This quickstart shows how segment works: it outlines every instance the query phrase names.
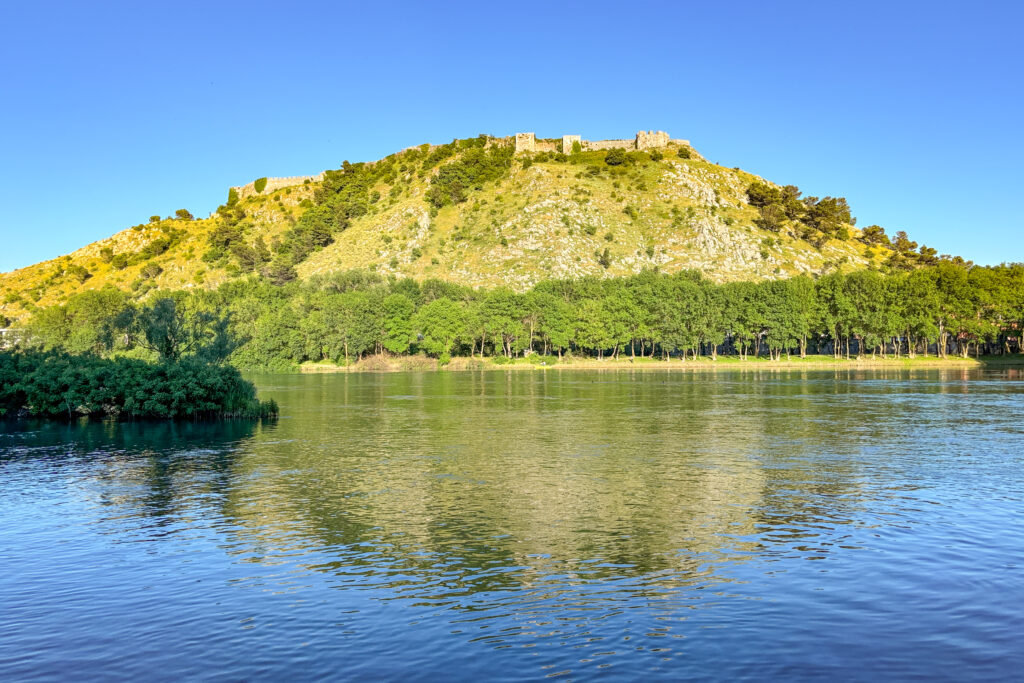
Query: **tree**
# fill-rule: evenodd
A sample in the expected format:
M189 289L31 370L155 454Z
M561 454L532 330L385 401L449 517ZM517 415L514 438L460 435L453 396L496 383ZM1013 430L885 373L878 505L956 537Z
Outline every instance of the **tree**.
M414 338L412 318L415 308L411 300L403 294L392 294L383 300L383 347L390 352L398 354L406 352Z
M414 319L414 326L419 332L421 336L420 345L427 353L437 356L442 356L450 353L456 340L462 332L465 322L460 305L448 299L443 297L434 300L420 308L417 312Z
M544 342L544 351L545 355L552 349L556 350L557 354L561 359L563 350L569 347L572 340L573 330L573 311L567 303L548 293L535 290L531 294L534 300L534 305L538 313L537 330Z
M609 315L607 310L600 300L594 299L589 299L582 301L577 309L574 338L582 348L592 350L601 360L606 349L612 346L613 340L609 332Z
M876 225L872 225L863 229L861 237L861 241L869 245L878 245L886 247L891 247L891 243L883 227Z
M231 346L227 340L228 319L190 305L182 294L174 296L163 296L156 299L149 305L139 311L135 321L144 347L157 353L162 361L176 362L188 354L202 356L204 360L215 362L222 360L231 352Z
M501 347L506 357L512 357L513 352L517 350L515 342L520 339L519 349L525 349L529 341L522 342L526 335L526 330L522 322L523 318L521 297L507 288L500 287L486 293L479 311L486 334L494 340L495 347Z
M753 182L748 187L747 192L748 202L753 206L759 208L765 207L774 204L781 204L783 197L782 192L776 187L760 182Z
M183 208L176 210L175 214L176 218L180 220L193 221L195 217L187 210Z

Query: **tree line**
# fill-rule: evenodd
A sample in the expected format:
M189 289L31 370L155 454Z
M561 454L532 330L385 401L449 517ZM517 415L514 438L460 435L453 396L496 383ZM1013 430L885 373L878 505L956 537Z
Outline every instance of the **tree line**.
M942 261L907 272L883 273L868 270L779 280L717 284L690 270L670 275L651 271L628 277L543 281L524 294L506 288L474 289L443 281L386 278L364 270L349 271L278 285L258 276L226 283L216 290L162 294L140 304L113 287L79 294L63 305L41 310L25 326L22 343L27 346L103 356L125 355L166 360L193 358L251 368L288 368L307 361L348 364L374 354L427 354L446 362L454 355L508 359L525 355L594 357L717 358L720 354L777 359L794 355L829 354L835 357L1005 354L1022 352L1020 332L1024 323L1024 264L973 267Z

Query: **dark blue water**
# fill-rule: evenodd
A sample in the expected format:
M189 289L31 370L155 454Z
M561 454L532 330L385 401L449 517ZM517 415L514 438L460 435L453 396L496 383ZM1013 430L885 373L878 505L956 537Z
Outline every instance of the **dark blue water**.
M1019 679L1024 661L1024 382L1015 370L938 372L648 373L516 372L260 377L261 392L282 404L277 424L6 424L0 431L0 679L455 679L782 679Z

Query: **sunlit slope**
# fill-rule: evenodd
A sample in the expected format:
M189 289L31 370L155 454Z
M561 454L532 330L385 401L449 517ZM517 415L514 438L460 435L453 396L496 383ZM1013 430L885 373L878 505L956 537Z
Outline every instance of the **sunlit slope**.
M359 218L330 245L310 257L298 270L303 275L364 266L401 276L435 277L472 285L506 284L521 290L544 278L569 278L587 275L623 275L657 267L667 272L697 268L716 281L785 277L796 274L866 267L865 246L854 240L829 240L820 250L802 239L755 228L756 210L747 203L746 188L757 177L700 160L666 159L623 170L623 174L587 173L598 165L556 163L514 164L509 176L486 186L465 203L441 208L433 217L419 187L399 203L376 215Z
M430 147L412 148L377 162L394 169L367 188L366 210L330 234L330 242L295 261L292 271L297 278L360 267L400 277L439 278L474 286L504 284L522 291L541 279L623 275L653 268L668 272L696 268L715 281L769 278L861 268L885 258L886 249L868 250L850 225L849 239L831 238L814 245L800 238L799 230L768 231L755 226L759 211L748 203L747 188L760 177L713 164L698 157L681 158L675 145L615 166L607 164L602 153L516 155L497 179L467 187L460 201L439 207L428 197L439 170L458 161L468 152L454 143L457 151L430 167ZM323 182L307 180L295 185L261 193L242 192L243 198L205 219L169 218L142 223L63 257L0 275L0 315L15 320L34 308L64 301L72 293L111 285L144 297L154 290L217 286L227 280L267 272L303 215L323 200ZM487 145L510 145L509 139L495 139Z

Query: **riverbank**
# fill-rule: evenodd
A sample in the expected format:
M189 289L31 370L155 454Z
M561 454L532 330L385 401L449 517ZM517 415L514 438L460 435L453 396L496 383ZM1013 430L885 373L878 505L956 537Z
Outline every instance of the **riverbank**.
M305 363L297 367L303 373L445 371L530 370L679 370L721 371L817 369L847 370L864 369L966 369L989 367L1024 367L1024 354L1015 354L1008 356L994 356L981 359L953 357L943 359L932 356L874 358L867 356L861 359L824 356L793 357L776 361L762 357L743 360L734 356L721 356L716 360L704 357L694 360L637 358L621 357L617 359L566 357L562 359L538 357L507 359L456 357L442 367L436 359L423 356L372 356L348 365L339 365L332 363Z

